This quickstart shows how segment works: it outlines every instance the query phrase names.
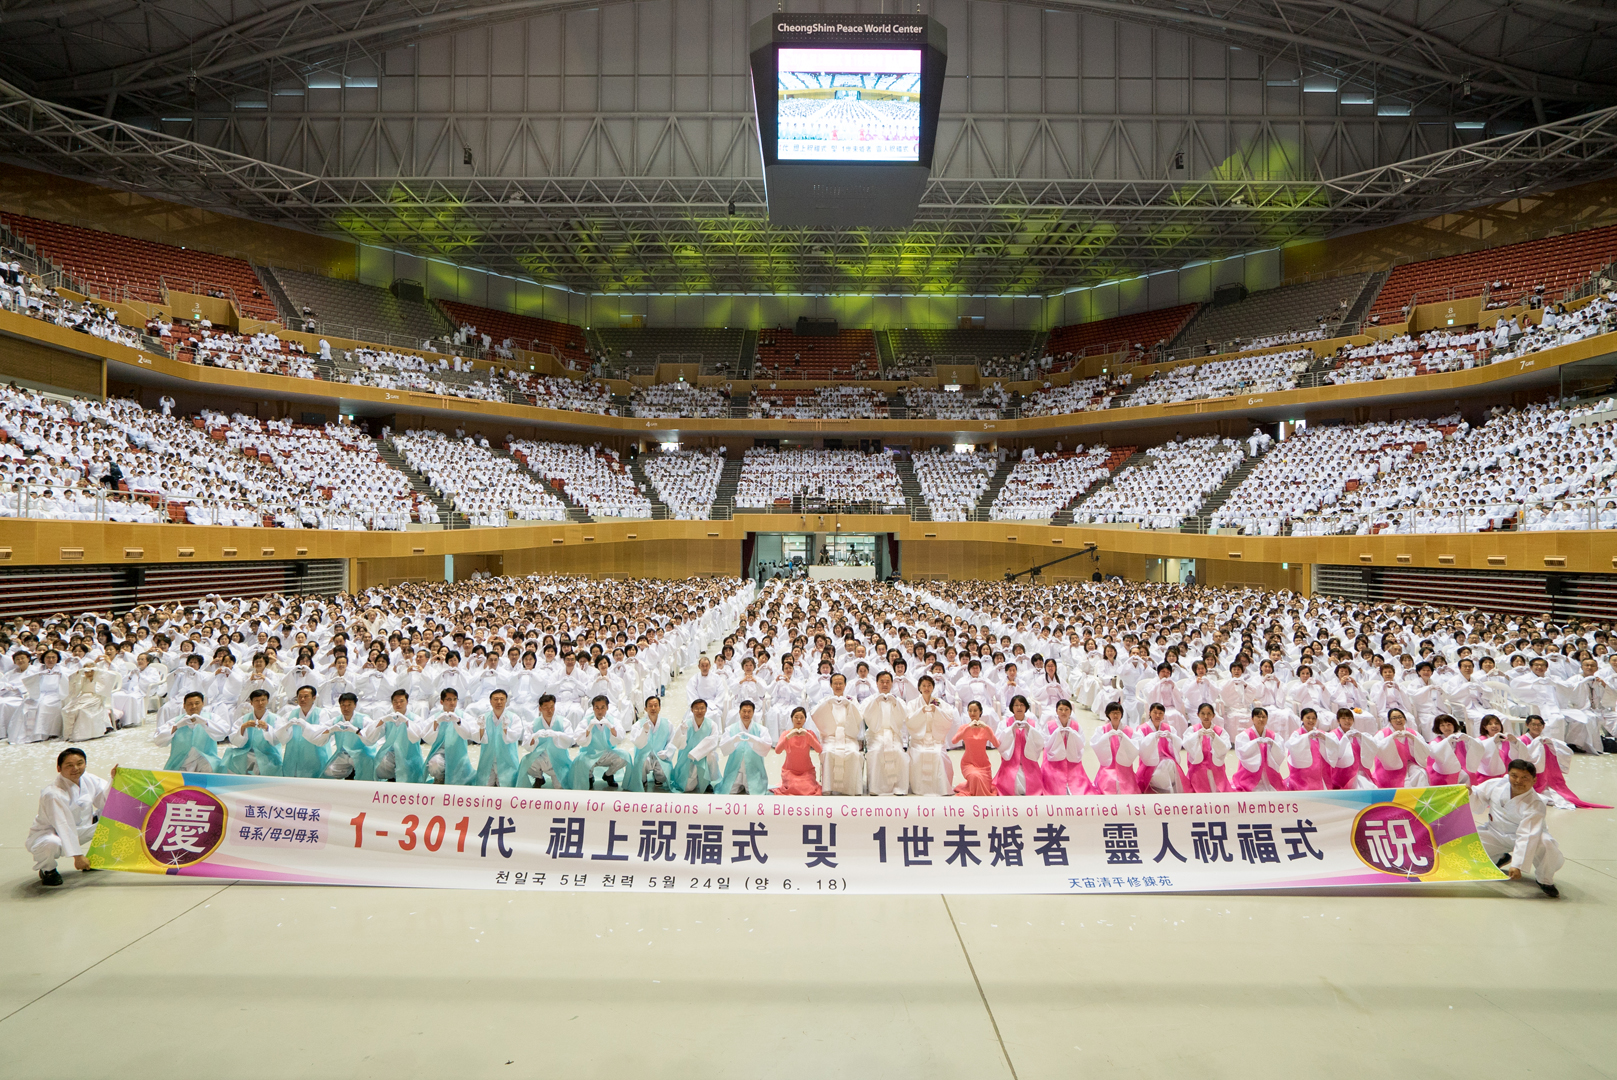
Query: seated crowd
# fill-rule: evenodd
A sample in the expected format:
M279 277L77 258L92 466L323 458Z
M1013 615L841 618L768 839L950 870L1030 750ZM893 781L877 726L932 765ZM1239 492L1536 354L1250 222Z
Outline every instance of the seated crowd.
M1474 787L1473 807L1485 812L1507 773L1518 773L1535 810L1589 808L1567 781L1575 749L1600 755L1603 736L1617 731L1617 665L1605 625L1258 591L1125 582L1040 584L958 581L915 587L842 582L606 581L534 577L374 588L359 596L211 599L199 605L12 622L0 631L13 670L0 675L0 730L10 742L93 739L120 725L148 722L173 771L588 791L596 788L732 795L1084 796ZM1548 835L1529 867L1552 896L1558 853ZM42 876L71 840L30 844ZM663 693L683 674L683 707L663 709ZM1490 836L1489 856L1499 860L1511 842Z
M658 418L715 418L727 416L729 408L729 391L713 387L702 387L681 380L637 389L632 396L632 412L635 417Z
M590 515L637 518L651 517L651 505L617 453L597 443L589 447L568 443L515 440L507 445L509 452L536 474L562 490L574 501L584 506Z
M1134 523L1149 529L1178 529L1182 519L1195 513L1214 489L1218 488L1244 457L1239 442L1207 436L1166 444L1147 451L1143 461L1119 471L1112 484L1084 500L1074 511L1074 524L1107 523Z
M877 504L898 509L907 505L890 454L885 452L865 453L856 450L776 449L757 447L745 451L740 479L734 498L736 508L768 508L800 496L812 501Z
M371 439L349 428L279 428L282 442L271 448L267 431L258 438L267 444L250 457L230 437L235 422L217 414L182 419L124 400L61 399L15 388L0 389L0 471L9 487L0 514L146 522L185 521L196 524L367 529L401 529L412 509L406 478L377 460ZM240 418L244 430L257 419Z
M1109 408L1117 396L1127 393L1132 381L1132 373L1126 373L1119 376L1101 376L1074 380L1063 386L1047 386L1024 397L1021 406L1021 416L1028 417L1068 414Z
M671 517L681 520L705 520L710 517L726 459L724 447L717 451L697 450L662 451L640 457L640 464L658 498L668 506Z
M865 419L882 418L888 415L887 397L883 392L864 386L839 385L806 390L753 389L749 402L751 416L758 418L829 419Z
M961 453L934 446L929 450L912 455L911 464L922 494L929 508L933 521L964 521L969 519L978 499L987 489L1000 464L999 455L984 451Z
M1293 389L1296 385L1295 364L1304 359L1312 361L1313 355L1309 350L1297 350L1184 366L1157 373L1144 382L1137 382L1124 403L1129 407L1163 404L1240 394L1251 394Z
M1107 464L1112 452L1109 446L1097 445L1087 448L1080 446L1071 451L1048 452L1039 456L1030 449L1025 451L994 500L991 513L994 520L1047 521L1076 498L1110 475Z
M957 390L931 389L913 386L906 388L904 398L911 418L924 417L966 420L996 420L1000 418L1001 411L1009 405L1012 396L998 383L991 383L974 393Z
M391 442L398 454L474 526L505 527L512 518L523 521L566 521L566 505L516 460L492 453L486 439L454 438L437 431L412 431L393 435Z
M1315 526L1308 518L1336 505L1344 493L1370 483L1415 453L1415 447L1438 443L1460 422L1457 416L1436 421L1421 420L1308 426L1271 448L1211 517L1210 528L1239 528L1249 535L1322 535L1334 529L1321 518Z

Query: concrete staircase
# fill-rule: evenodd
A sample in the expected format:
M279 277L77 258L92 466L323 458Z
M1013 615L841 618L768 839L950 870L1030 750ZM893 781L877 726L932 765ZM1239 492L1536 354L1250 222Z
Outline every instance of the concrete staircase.
M250 265L268 297L272 300L280 317L283 327L293 330L301 330L303 326L303 319L287 294L275 277L255 262Z
M426 478L408 465L387 440L377 440L377 449L382 460L402 473L410 482L413 490L425 501L429 502L437 508L440 522L446 529L460 529L470 527L466 517L453 508L452 503L435 492Z
M1248 456L1228 475L1223 483L1210 494L1196 513L1183 519L1180 524L1179 531L1187 533L1198 533L1206 530L1206 522L1228 499L1233 491L1258 465L1267 451L1255 457Z
M737 376L741 378L747 378L751 375L754 357L757 351L758 335L757 330L745 330L743 334L736 367Z
M873 331L881 366L883 371L893 365L895 354L891 339L886 329Z
M741 460L726 460L715 494L715 498L710 510L710 518L717 520L730 518L734 512L734 498L738 486L743 464Z
M972 516L973 520L986 520L995 499L1006 483L1018 459L1012 454L998 468L991 478L989 483L980 496L973 508Z
M932 521L933 517L914 472L913 465L908 455L894 455L893 459L903 492L910 509L912 519L918 521Z
M1371 274L1357 298L1350 307L1342 323L1357 324L1368 315L1382 287L1388 278L1390 271L1380 271Z
M643 455L637 455L628 461L628 470L638 486L651 503L653 518L665 519L671 516L668 506L658 498L654 487L642 466Z

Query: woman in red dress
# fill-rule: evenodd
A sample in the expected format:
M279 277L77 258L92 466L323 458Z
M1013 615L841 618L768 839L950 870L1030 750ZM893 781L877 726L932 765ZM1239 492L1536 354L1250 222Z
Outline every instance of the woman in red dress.
M950 744L963 743L966 751L959 765L963 782L955 787L955 794L965 796L995 796L999 794L993 783L991 766L986 751L988 747L998 748L998 742L992 727L983 718L982 705L974 700L967 705L968 721L950 738Z
M819 796L823 792L817 778L817 771L810 756L811 751L820 752L822 747L814 733L806 727L807 713L801 705L793 709L790 717L792 728L783 734L775 751L785 755L782 771L782 786L771 789L773 794L781 795Z

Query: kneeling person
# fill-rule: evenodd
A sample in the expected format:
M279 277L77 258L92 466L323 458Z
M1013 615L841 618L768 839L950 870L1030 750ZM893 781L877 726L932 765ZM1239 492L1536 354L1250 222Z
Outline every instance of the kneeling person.
M86 853L110 789L108 782L87 772L87 755L78 747L70 747L58 753L57 778L40 792L38 811L27 835L26 844L41 882L49 886L61 885L63 880L56 867L57 858L72 856L76 870L91 870Z

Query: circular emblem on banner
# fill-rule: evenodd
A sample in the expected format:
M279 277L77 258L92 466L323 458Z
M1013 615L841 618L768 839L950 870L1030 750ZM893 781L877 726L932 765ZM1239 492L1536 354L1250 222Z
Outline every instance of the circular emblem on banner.
M1416 879L1435 870L1437 858L1436 845L1429 826L1411 810L1392 803L1380 803L1367 808L1357 816L1352 833L1354 848L1361 860L1372 869L1391 875Z
M224 838L228 812L218 798L205 789L186 787L166 794L152 806L144 821L142 835L148 855L159 865L178 868L201 862L211 855Z

